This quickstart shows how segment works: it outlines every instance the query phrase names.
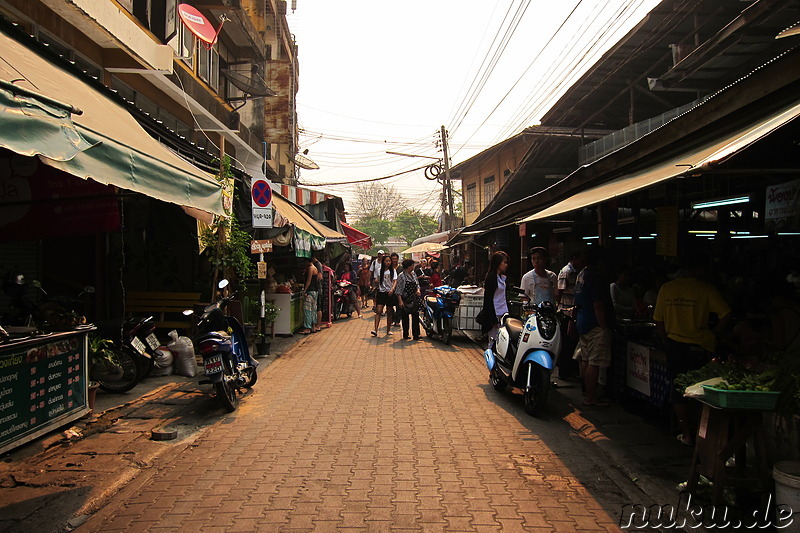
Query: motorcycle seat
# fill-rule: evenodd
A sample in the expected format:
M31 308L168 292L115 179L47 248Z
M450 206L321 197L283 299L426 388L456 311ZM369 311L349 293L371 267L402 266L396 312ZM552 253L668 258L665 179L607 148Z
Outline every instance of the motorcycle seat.
M503 325L505 326L509 334L509 337L512 344L517 345L519 339L521 335L524 325L523 321L517 318L510 317L506 317Z

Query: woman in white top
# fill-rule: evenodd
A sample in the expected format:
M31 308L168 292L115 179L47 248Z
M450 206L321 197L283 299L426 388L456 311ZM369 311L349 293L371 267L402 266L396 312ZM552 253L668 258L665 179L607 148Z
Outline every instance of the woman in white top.
M387 309L387 335L392 335L391 329L392 317L392 308L390 302L392 297L397 276L397 272L391 265L391 256L384 256L379 270L378 285L378 290L376 298L375 317L374 328L371 332L372 336L377 337L377 334L384 309Z
M505 273L508 267L509 261L508 255L502 251L497 251L492 255L490 264L484 284L484 293L482 330L489 338L489 345L491 346L498 333L500 318L509 311L506 294L506 277Z

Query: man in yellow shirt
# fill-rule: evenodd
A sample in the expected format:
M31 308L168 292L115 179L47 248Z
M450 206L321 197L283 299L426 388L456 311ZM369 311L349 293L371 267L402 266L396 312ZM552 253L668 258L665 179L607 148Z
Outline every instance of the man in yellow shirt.
M710 284L702 280L706 273L709 260L705 254L694 254L688 260L687 269L684 276L664 284L659 291L653 317L659 332L665 343L668 373L671 383L678 375L701 367L708 362L710 353L715 350L717 337L727 326L731 318L731 310L717 289ZM674 411L682 433L678 440L687 445L693 445L694 441L693 427L689 419L688 407L683 398L676 395L673 390L672 398ZM709 329L710 314L715 314L719 320L714 330Z

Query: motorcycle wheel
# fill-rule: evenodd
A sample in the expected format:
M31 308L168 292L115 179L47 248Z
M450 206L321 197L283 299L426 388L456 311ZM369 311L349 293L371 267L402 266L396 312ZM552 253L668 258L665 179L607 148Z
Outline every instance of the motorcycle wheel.
M441 320L441 339L443 343L449 345L451 341L452 335L452 319L448 317L443 317Z
M341 316L343 313L344 309L344 304L341 302L337 302L334 307L333 318L333 320L338 320Z
M99 380L100 388L107 392L116 393L122 393L130 391L140 380L140 365L138 361L139 355L127 348L114 350L114 356L116 361L123 371L122 375L119 379L111 380Z
M149 377L154 367L154 359L152 356L148 357L143 356L138 358L138 360L140 367L140 380Z
M501 392L505 390L507 385L505 380L501 377L499 368L498 370L496 366L490 371L489 378L490 385L497 391Z
M223 377L222 381L215 383L215 387L218 398L227 412L232 412L237 408L238 399L236 389Z
M242 371L245 377L245 382L242 387L248 388L252 388L256 384L258 377L257 373L256 368L252 367L248 367Z
M538 416L541 412L545 405L549 386L549 374L542 367L531 362L528 362L524 371L526 377L528 372L531 372L531 380L530 387L526 386L523 392L524 407L527 414L531 416Z

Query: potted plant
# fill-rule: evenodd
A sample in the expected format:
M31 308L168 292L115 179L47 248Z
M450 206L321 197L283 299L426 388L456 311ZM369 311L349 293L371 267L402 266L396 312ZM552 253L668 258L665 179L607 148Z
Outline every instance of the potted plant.
M256 346L258 354L263 356L268 355L271 343L271 333L267 333L267 326L273 324L280 312L280 310L272 301L267 301L264 305L264 316L262 321L263 329L262 329L254 334L254 343Z
M117 360L113 347L113 341L99 336L89 336L89 360L88 358L89 381L87 392L87 403L92 412L94 409L95 399L97 390L100 385L99 380L112 381L120 379L123 375L124 371L122 367Z

